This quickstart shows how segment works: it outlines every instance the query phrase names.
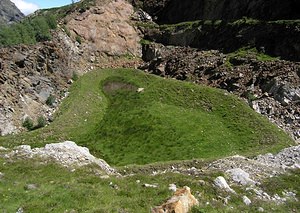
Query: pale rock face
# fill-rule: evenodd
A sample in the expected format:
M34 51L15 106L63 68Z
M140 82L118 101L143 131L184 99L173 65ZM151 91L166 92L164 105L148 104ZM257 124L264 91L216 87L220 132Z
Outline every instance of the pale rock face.
M103 1L96 1L96 6L91 10L87 10L68 22L68 27L73 35L74 36L78 35L86 41L82 43L84 49L89 50L92 52L97 52L104 53L108 55L121 56L129 53L135 56L141 56L141 45L139 44L140 38L137 31L130 23L131 16L134 12L133 6L124 0L120 0L116 1L110 1L107 3L103 3Z
M231 193L235 193L235 191L229 186L224 177L220 176L218 177L214 180L214 184L216 187Z
M160 206L153 208L151 212L154 213L188 213L194 205L199 205L199 204L198 200L191 194L190 189L189 187L185 186L185 187L178 189L177 190L174 194L167 202Z

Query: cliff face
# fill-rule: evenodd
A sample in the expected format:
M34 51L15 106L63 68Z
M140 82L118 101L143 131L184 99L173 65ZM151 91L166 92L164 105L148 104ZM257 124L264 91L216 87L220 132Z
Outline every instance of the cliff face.
M24 13L23 15L20 10L16 7L14 3L13 3L9 0L1 0L0 3L0 24L7 24L18 21L24 17Z
M263 20L276 20L299 19L300 17L299 11L300 5L299 1L295 0L288 0L284 1L280 0L271 0L267 1L263 0L225 0L221 1L217 0L200 0L196 1L192 0L188 0L184 1L180 0L144 0L142 1L133 1L136 3L142 5L143 9L151 15L156 17L158 23L175 23L202 19L207 20L216 20L220 19L225 20L230 20L239 19L243 17L246 17Z
M204 21L164 27L151 28L144 31L145 39L158 42L166 45L187 46L206 50L213 49L218 49L225 53L233 52L242 47L255 47L270 55L280 57L287 60L300 61L300 46L299 42L300 34L299 28L300 26L300 22L296 21L272 21L270 22L245 20L241 20L230 23L215 21Z

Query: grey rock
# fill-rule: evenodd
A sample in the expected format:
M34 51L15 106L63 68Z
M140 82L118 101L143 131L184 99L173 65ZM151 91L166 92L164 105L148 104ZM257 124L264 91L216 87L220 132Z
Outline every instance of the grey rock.
M227 173L232 179L235 182L242 185L255 185L256 183L255 181L251 179L249 173L248 173L243 170L239 168L234 168L236 169L231 169L226 171L226 175Z
M0 24L8 24L21 20L24 16L20 10L16 7L14 3L13 3L9 0L1 0L0 3Z
M60 164L66 167L83 166L94 164L98 165L100 168L108 174L119 174L103 160L97 158L90 154L89 149L85 147L78 146L75 142L70 141L66 141L61 143L46 144L46 146L42 148L37 148L31 149L30 145L23 145L16 147L14 151L13 151L7 155L10 158L16 156L21 156L26 158L38 157L46 159L51 159Z
M258 212L264 212L264 209L261 207L259 207L258 210Z
M22 207L18 208L19 209L15 212L18 213L24 213L24 211Z
M242 197L244 204L249 205L251 204L251 200L246 196L244 196Z
M220 176L218 177L214 180L214 184L216 187L231 193L235 193L235 191L231 188L230 187L226 181L224 177Z
M28 184L24 187L26 191L27 190L34 190L38 188L38 185L36 184Z

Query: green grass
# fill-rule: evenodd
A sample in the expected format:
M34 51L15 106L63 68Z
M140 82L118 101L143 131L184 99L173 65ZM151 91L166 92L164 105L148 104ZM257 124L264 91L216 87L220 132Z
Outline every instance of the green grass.
M122 69L111 70L99 70L86 74L72 85L69 97L64 100L56 116L55 120L50 126L27 133L0 138L0 145L10 147L22 144L29 144L35 147L42 146L47 143L68 140L72 140L83 146L87 146L93 154L106 160L112 165L145 164L160 161L185 160L197 158L212 159L235 154L254 155L258 153L273 152L294 143L287 135L252 110L243 102L233 95L227 94L223 91L190 83L164 79L159 77L146 74L136 70ZM107 84L121 84L129 85L129 89L120 89L104 92L103 87ZM140 93L135 92L138 87L145 88L144 92Z
M138 174L123 178L111 177L107 179L101 179L101 175L96 175L97 170L96 166L91 166L77 169L72 172L55 164L44 164L37 160L18 160L14 162L7 162L0 158L0 170L4 175L0 180L0 208L2 212L16 212L20 207L26 212L34 213L45 212L106 212L112 212L145 213L150 212L151 207L158 206L173 194L168 189L169 184L174 183L177 187L190 186L192 193L199 200L200 206L194 208L192 212L257 212L258 207L263 207L266 212L297 212L300 208L298 202L292 201L282 205L277 205L271 202L255 200L254 195L246 194L252 201L252 206L244 206L241 198L242 194L236 195L226 193L213 187L213 181L220 173L205 173L198 177L179 174L168 173L160 175L152 176L148 174ZM268 189L278 183L280 184L279 191L287 189L294 190L298 190L299 175L293 173L292 177L284 174L276 179L268 179L265 184L273 183L270 186L264 185ZM143 187L143 183L153 184L157 184L159 188L147 188ZM229 195L231 197L227 205L224 205L221 197L225 198ZM293 180L293 186L288 187L286 183L286 178ZM27 184L34 184L36 189L28 189Z
M278 60L281 58L279 57L274 57L258 51L254 46L254 48L248 47L242 47L234 52L230 53L227 54L227 60L225 61L225 65L229 67L233 67L233 65L231 62L231 60L239 59L244 58L251 57L249 58L254 58L259 61L273 61Z
M29 160L24 160L11 163L5 163L0 157L0 169L4 176L0 181L0 209L4 212L15 212L18 208L22 207L25 212L35 213L36 212L69 212L74 209L77 212L133 212L146 213L150 211L151 207L162 204L172 193L168 188L169 184L174 183L179 187L187 185L204 193L208 194L207 198L211 197L214 191L209 185L202 188L197 179L186 175L174 174L167 174L154 176L144 175L139 175L123 178L110 177L109 179L102 179L94 173L95 167L90 167L78 169L73 172L54 164L45 165L37 161ZM142 186L144 183L153 184L157 184L159 188L146 188ZM35 184L38 188L31 190L27 189L27 184ZM110 186L110 182L117 186L117 189ZM209 176L200 177L209 181ZM138 179L141 183L136 183Z

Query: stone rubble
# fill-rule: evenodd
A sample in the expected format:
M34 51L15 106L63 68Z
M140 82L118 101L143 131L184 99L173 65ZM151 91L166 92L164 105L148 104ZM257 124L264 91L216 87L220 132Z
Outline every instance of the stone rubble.
M284 149L278 153L274 155L270 153L262 155L259 155L255 158L256 160L257 161L267 165L275 167L279 167L283 169L300 169L300 145L296 146L290 147Z
M252 159L241 156L234 156L217 160L213 162L208 165L207 169L216 169L225 172L229 170L238 168L249 174L252 180L257 181L266 177L271 177L277 174L284 173L288 169L300 169L300 145L297 146L293 146L282 150L278 153L274 155L270 153L258 156Z

